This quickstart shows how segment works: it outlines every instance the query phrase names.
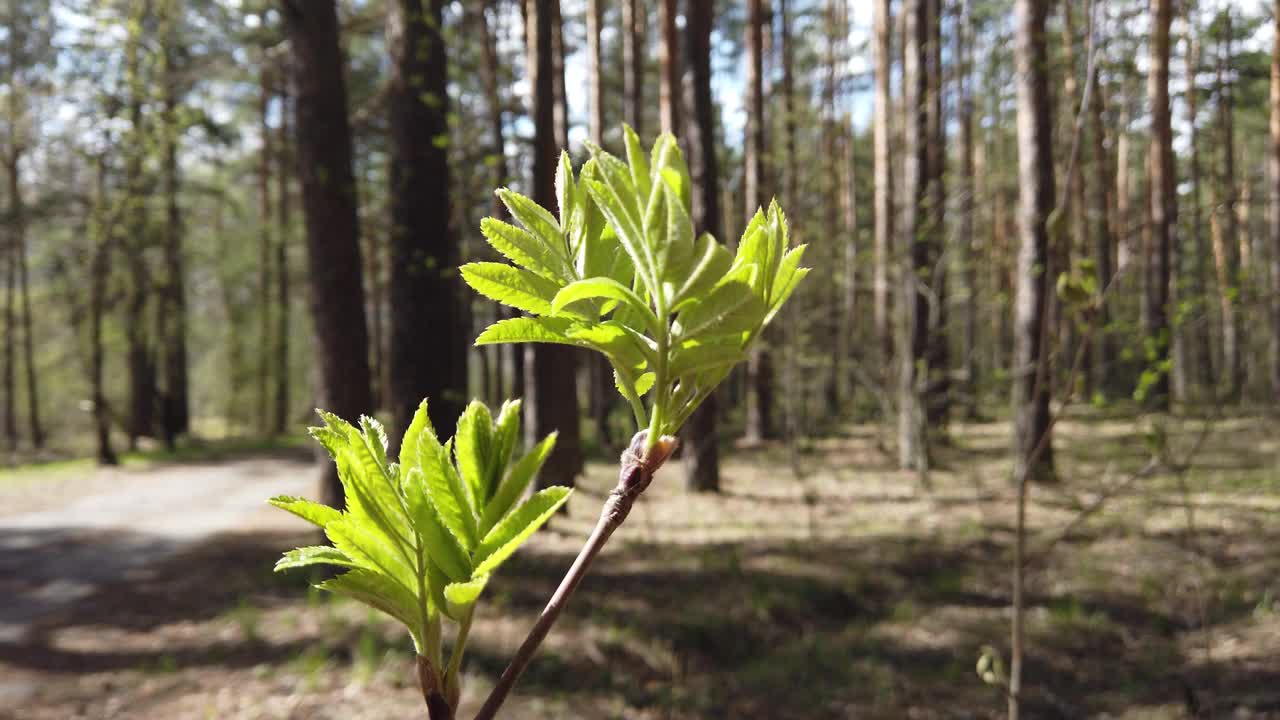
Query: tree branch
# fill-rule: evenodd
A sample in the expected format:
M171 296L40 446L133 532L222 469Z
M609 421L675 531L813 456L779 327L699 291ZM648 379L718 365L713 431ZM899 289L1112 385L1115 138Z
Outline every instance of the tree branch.
M605 501L597 524L555 592L476 716L476 720L493 720L522 673L558 618L567 602L587 573L592 562L614 532L625 520L636 500L649 485L655 472L661 467L674 451L677 442L675 438L663 436L652 448L647 449L648 430L642 430L634 436L628 448L622 455L618 484Z

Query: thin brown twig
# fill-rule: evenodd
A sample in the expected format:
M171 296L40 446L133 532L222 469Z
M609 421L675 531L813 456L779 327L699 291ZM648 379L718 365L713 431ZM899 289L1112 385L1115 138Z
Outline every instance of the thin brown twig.
M1011 658L1008 691L1008 712L1010 720L1017 720L1020 712L1024 647L1025 569L1024 565L1026 513L1029 475L1049 445L1052 431L1073 393L1076 377L1087 348L1098 327L1095 323L1079 347L1068 377L1068 384L1058 412L1051 414L1045 427L1032 450L1024 460L1015 464L1017 493L1016 522L1012 588ZM1095 74L1097 25L1095 14L1095 0L1089 0L1087 8L1088 25L1087 44L1087 73L1081 102L1075 118L1072 146L1066 176L1071 177L1078 160L1085 108L1090 97ZM1057 235L1061 226L1061 221L1069 207L1071 196L1064 184L1062 195L1056 207L1045 220L1051 235ZM1037 376L1031 399L1037 398L1047 377L1043 359L1036 368ZM1042 354L1047 344L1047 312L1049 303L1045 303L1040 319Z
M517 681L556 621L570 598L588 572L591 564L617 528L621 526L637 499L649 485L655 473L675 451L676 438L663 437L650 448L648 444L648 430L642 430L634 436L629 447L622 455L618 484L605 501L598 522L533 627L492 690L475 720L493 720Z

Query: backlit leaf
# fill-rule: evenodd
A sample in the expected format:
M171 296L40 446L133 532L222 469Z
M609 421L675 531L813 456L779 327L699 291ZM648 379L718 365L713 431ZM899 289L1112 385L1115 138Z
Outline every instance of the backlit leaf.
M510 510L525 492L530 483L554 448L558 434L553 432L536 445L518 461L511 466L484 510L479 526L481 535L485 536Z
M341 518L341 512L329 506L292 496L281 495L271 498L268 502L272 505L287 511L321 528L329 522Z
M464 265L460 268L464 279L474 290L494 301L537 315L552 315L551 302L559 288L558 284L524 269L500 263L486 262L477 262Z
M538 492L489 531L475 553L475 571L476 575L491 573L556 512L571 495L573 489L565 487L549 487Z

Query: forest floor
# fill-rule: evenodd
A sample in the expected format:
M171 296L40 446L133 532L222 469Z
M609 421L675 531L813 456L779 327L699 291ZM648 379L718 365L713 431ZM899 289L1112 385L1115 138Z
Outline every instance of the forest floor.
M839 437L728 455L720 496L688 495L681 487L679 466L665 468L595 568L518 686L506 718L959 718L1003 716L1003 692L980 681L973 668L985 645L1007 652L1014 494L1008 483L1007 423L956 424L925 490L916 475L895 471L874 426L851 426ZM262 512L261 500L312 483L316 469L295 458L257 457L196 464L169 463L114 472L0 474L0 670L0 718L26 720L219 718L376 719L422 717L407 637L362 607L309 590L306 575L272 575L278 552L316 538L282 513ZM1061 484L1032 489L1026 716L1034 718L1280 717L1280 437L1269 419L1166 420L1161 430L1083 411L1057 428ZM473 629L461 718L470 717L568 564L614 478L610 465L593 462L569 508L497 575ZM1149 461L1148 436L1163 436L1175 464L1196 448L1185 468L1137 474ZM1081 523L1073 520L1104 496L1109 500Z

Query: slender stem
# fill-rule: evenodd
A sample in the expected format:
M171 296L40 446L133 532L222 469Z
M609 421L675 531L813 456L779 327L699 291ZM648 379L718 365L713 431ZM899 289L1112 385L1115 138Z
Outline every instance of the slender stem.
M667 364L670 345L670 320L664 304L658 298L657 309L660 331L655 339L657 345L654 371L655 375L653 407L647 434L648 443L644 449L646 453L652 450L663 436L663 424L668 420L665 416L669 402L669 394Z
M641 431L635 435L622 457L618 484L605 501L599 520L573 563L477 715L475 720L493 720L517 681L586 574L591 564L614 532L625 520L635 501L651 482L654 474L675 450L675 438L663 437L651 444L648 440L648 431Z
M416 665L419 683L428 711L428 720L454 720L455 716L453 708L444 696L438 684L438 676L435 669L430 660L422 655L418 655Z
M442 650L442 635L443 631L441 617L439 612L430 615L428 619L426 629L424 633L424 641L430 653L429 658L436 668L443 664Z
M461 619L444 677L444 686L448 694L452 688L458 687L457 677L461 664L472 623L475 605L472 605Z

